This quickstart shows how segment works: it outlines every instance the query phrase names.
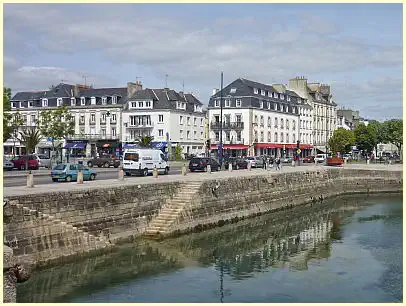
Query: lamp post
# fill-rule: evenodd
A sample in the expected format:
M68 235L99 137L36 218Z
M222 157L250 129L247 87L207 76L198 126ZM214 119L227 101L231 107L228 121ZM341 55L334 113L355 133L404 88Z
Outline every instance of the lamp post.
M223 141L222 137L223 127L223 117L222 119L223 111L222 93L223 87L223 72L221 72L221 80L220 99L220 143L218 148L220 165L222 168L223 158Z

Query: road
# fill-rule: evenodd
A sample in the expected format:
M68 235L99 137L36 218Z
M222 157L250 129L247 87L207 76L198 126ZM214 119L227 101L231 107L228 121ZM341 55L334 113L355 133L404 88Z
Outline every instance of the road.
M3 187L10 187L25 186L27 182L26 172L22 171L14 171L12 172L5 172L3 179ZM105 180L118 178L118 169L112 168L107 169L101 168L102 170L95 168L97 172L97 176L96 180ZM50 177L50 175L43 175L44 171L42 171L41 175L34 175L34 181L35 185L56 184L61 184L61 182L53 182ZM172 166L169 175L181 174L181 166ZM49 173L49 169L47 172Z

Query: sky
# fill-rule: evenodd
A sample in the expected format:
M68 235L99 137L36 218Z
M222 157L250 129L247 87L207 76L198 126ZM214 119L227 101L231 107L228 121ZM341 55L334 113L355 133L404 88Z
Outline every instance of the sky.
M140 80L145 88L170 88L193 93L206 105L214 89L220 87L220 72L224 72L224 85L241 77L267 84L278 83L287 84L289 79L298 76L305 76L309 82L319 82L331 85L334 100L339 106L359 110L361 117L379 120L402 118L402 4L250 4L4 4L4 85L11 88L13 92L46 89L61 82L72 84L87 82L95 87L125 87L128 82Z

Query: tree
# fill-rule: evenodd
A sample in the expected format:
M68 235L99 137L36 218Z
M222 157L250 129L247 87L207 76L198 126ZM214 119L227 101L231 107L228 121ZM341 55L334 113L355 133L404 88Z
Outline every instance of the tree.
M26 148L26 169L28 169L28 154L33 153L34 153L36 146L38 145L42 138L40 131L38 129L34 128L35 129L28 129L22 132L20 132L20 137L19 139L21 143L23 143Z
M386 136L386 130L384 127L384 123L381 123L375 120L371 120L368 125L367 128L370 134L372 135L371 140L373 143L376 154L377 154L378 150L378 144L383 143L385 142Z
M385 134L385 138L386 142L391 143L397 147L400 155L402 159L403 132L403 120L397 119L391 119L393 120L386 121L384 124Z
M377 140L377 136L375 132L374 127L368 127L364 125L366 124L360 123L362 124L358 124L354 131L356 142L356 144L359 150L365 151L367 153L371 153L378 143Z
M183 151L182 147L178 144L177 145L175 148L175 160L181 160L182 158L182 151Z
M150 147L152 146L152 142L154 138L153 136L140 136L138 140L139 145L142 147Z
M60 106L54 110L45 110L40 113L40 117L37 123L39 130L43 136L51 139L52 147L52 152L56 151L55 150L55 141L59 141L65 139L65 138L74 134L74 130L75 124L73 119L66 105Z
M350 146L354 145L355 143L355 136L353 132L349 130L347 130L343 128L338 128L338 129L334 131L333 136L330 138L328 143L331 151L333 154L337 154L338 152L343 153L344 153L350 150Z
M13 136L17 139L17 131L19 127L23 125L24 122L19 112L10 113L11 109L11 89L4 87L3 94L3 143ZM14 152L15 154L15 147Z

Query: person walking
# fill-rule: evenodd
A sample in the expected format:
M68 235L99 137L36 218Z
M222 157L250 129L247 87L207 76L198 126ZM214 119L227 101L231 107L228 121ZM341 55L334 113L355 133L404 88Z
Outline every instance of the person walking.
M275 160L276 166L276 170L281 170L280 164L281 162L279 157Z
M263 169L266 170L267 166L267 163L266 156L262 156L263 165Z
M272 169L274 165L274 160L272 156L269 161L270 170L271 169Z

